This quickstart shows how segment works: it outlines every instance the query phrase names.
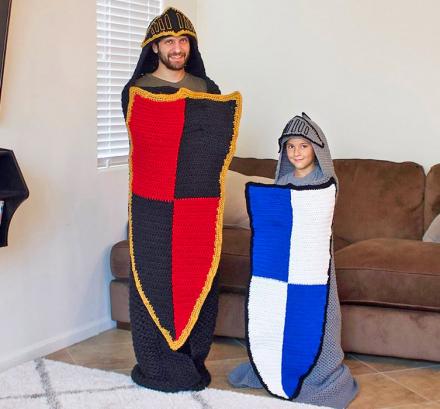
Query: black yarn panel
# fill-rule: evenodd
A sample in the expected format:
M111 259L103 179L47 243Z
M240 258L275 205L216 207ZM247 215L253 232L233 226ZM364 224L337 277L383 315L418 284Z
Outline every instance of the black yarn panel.
M213 287L208 295L200 313L198 320L185 344L176 352L170 349L165 339L159 331L142 302L131 279L130 286L130 315L133 343L137 362L131 374L133 380L138 384L145 387L166 392L175 392L189 390L200 390L204 388L210 383L211 377L204 363L211 346L216 319L218 301L217 278L213 283Z
M220 197L220 184L219 179L221 170L230 148L230 144L233 136L233 123L236 105L234 100L225 102L208 100L186 99L184 128L180 147L177 168L175 198L208 197Z
M132 195L132 219L134 256L136 267L145 295L150 301L160 321L162 326L170 330L171 335L175 338L172 289L172 227L173 203L148 199Z

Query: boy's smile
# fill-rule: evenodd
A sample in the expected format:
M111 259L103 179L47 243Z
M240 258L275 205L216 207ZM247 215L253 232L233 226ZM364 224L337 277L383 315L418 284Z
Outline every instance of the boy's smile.
M295 168L295 177L301 177L305 176L311 172L315 167L315 155L314 150L310 142L303 138L299 137L295 137L289 139L286 143L286 153L289 160Z

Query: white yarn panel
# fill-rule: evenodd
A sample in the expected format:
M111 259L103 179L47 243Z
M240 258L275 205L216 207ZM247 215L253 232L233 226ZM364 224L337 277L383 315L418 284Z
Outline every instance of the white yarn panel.
M291 191L291 199L293 216L293 220L289 266L289 283L294 284L313 285L326 284L328 279L328 272L330 259L331 255L330 250L331 231L335 202L335 185L330 185L328 188L312 190Z
M249 317L248 324L248 333L250 349L254 362L257 367L262 378L271 392L277 395L288 398L283 389L281 376L282 354L286 311L287 293L288 283L277 280L253 276L250 282L248 312Z

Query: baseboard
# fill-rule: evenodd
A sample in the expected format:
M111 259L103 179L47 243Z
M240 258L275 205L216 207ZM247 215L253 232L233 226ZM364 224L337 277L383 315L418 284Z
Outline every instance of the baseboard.
M8 354L8 356L0 356L0 372L7 369L27 361L50 354L54 352L96 335L104 331L115 327L115 322L107 318L101 320L95 321L86 325L52 338L48 339L42 341L21 349L12 354Z

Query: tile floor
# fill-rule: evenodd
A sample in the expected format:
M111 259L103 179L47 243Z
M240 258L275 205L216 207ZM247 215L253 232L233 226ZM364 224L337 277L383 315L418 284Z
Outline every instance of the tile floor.
M371 356L355 354L348 354L345 361L360 385L360 392L356 399L350 404L349 409L382 409L386 408L401 409L440 409L440 363ZM47 356L47 358L78 365L129 374L135 362L131 341L131 332L123 330L113 329ZM247 360L247 355L245 347L242 341L228 338L216 338L214 342L207 360L207 366L212 376L211 387L222 389L231 389L226 380L226 374L238 364ZM239 392L266 395L262 390L243 390Z

